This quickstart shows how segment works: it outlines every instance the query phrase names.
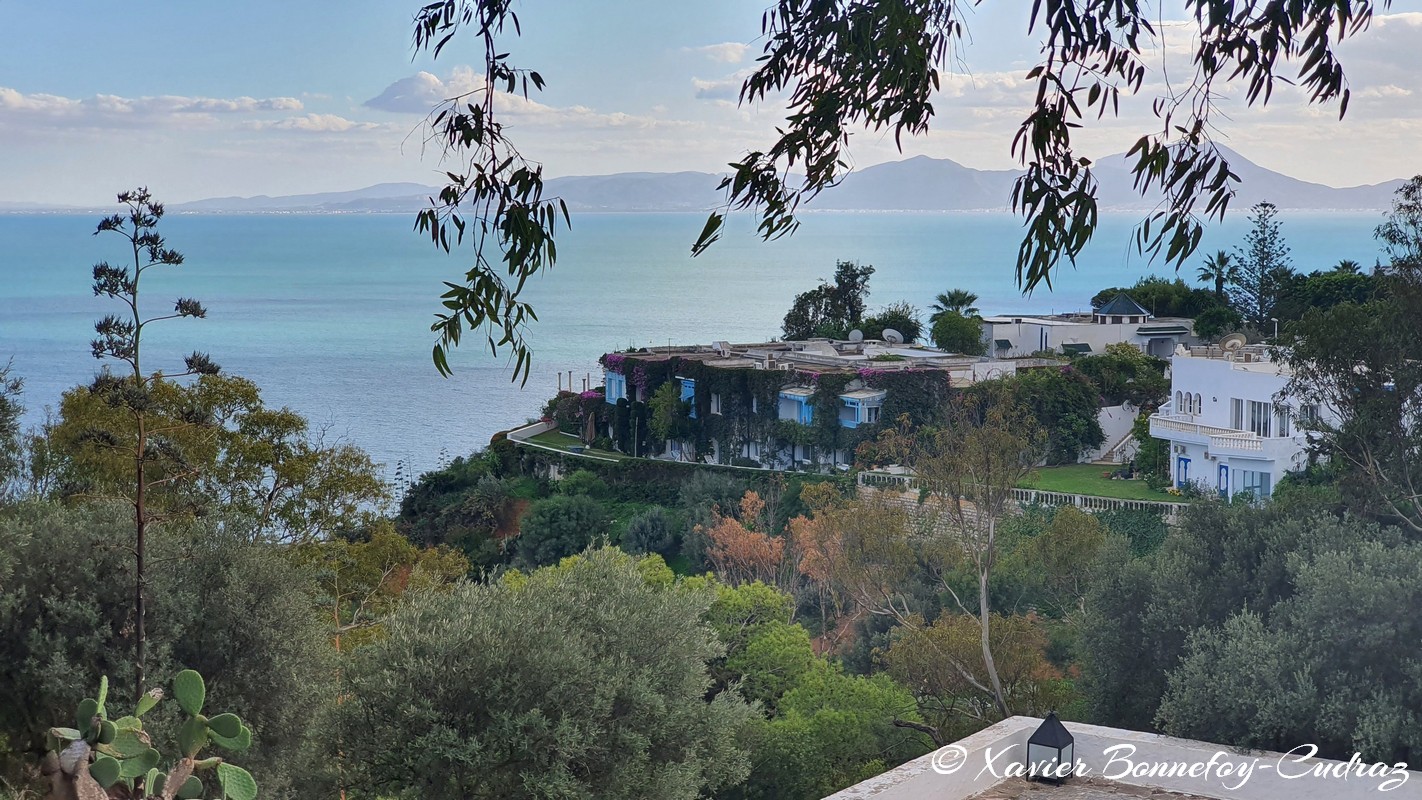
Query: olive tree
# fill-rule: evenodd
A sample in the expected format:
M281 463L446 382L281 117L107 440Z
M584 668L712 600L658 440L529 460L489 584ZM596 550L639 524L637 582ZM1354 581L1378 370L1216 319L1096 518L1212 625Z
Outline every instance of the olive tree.
M350 786L379 797L441 799L567 797L694 799L744 779L749 765L735 738L756 712L730 690L707 695L712 685L706 663L723 651L715 632L702 618L715 597L708 588L647 580L636 559L610 547L526 575L513 573L496 582L466 584L448 593L428 595L408 604L386 622L387 637L357 651L349 667L346 699L336 711L336 726L350 770Z

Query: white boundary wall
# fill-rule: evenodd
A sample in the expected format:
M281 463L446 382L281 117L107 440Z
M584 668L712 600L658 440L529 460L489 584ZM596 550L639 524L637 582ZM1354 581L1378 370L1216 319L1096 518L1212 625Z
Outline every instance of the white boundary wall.
M1087 768L1089 776L1132 786L1171 791L1221 800L1418 800L1422 797L1422 772L1393 772L1389 777L1319 777L1311 773L1318 767L1345 772L1345 763L1320 759L1300 760L1302 756L1241 749L1159 735L1076 723L1064 723L1075 739L1075 758ZM1009 765L1025 763L1026 740L1042 721L1017 715L962 740L830 796L827 800L962 800L1000 783ZM1143 771L1153 766L1208 764L1212 761L1252 767L1252 773L1242 783L1238 774L1222 778L1216 772L1207 776L1120 775L1131 766ZM957 765L950 775L934 770L935 762L945 771ZM1386 792L1379 789L1390 782L1397 785Z

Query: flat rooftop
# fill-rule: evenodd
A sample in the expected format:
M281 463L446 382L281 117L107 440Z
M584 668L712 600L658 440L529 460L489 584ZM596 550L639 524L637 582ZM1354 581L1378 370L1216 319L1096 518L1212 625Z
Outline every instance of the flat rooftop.
M973 796L967 800L1214 800L1202 796L1170 791L1156 788L1126 784L1098 778L1073 778L1059 785L1030 781L1019 778L1009 778Z

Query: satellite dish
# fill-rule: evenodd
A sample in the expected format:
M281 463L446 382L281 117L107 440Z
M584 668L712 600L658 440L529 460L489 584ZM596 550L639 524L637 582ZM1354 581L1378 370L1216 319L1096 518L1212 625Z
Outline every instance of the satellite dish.
M891 344L901 344L905 341L903 335L895 329L886 328L882 333L883 340Z
M862 331L858 329L855 329L849 332L848 337L849 341L857 343L864 341L864 335Z
M1247 337L1241 333L1233 333L1223 338L1220 343L1221 348L1227 352L1235 352L1244 347L1247 343Z

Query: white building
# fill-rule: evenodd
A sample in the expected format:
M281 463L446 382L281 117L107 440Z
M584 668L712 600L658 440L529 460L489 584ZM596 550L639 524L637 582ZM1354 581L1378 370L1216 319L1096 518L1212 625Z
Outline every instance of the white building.
M1304 467L1307 440L1298 423L1316 416L1319 409L1292 404L1282 393L1292 374L1286 365L1271 361L1265 347L1255 345L1228 352L1218 347L1182 348L1172 359L1172 398L1149 418L1151 436L1169 441L1171 477L1178 488L1190 484L1228 498L1246 490L1261 498L1269 496L1284 474Z
M1043 351L1053 351L1068 354L1100 354L1108 344L1130 343L1142 351L1158 357L1168 358L1178 344L1194 344L1193 320L1185 318L1155 318L1127 295L1121 293L1100 309L1090 314L1065 314L1038 316L1005 315L988 317L983 320L989 355L998 358L1020 357Z

